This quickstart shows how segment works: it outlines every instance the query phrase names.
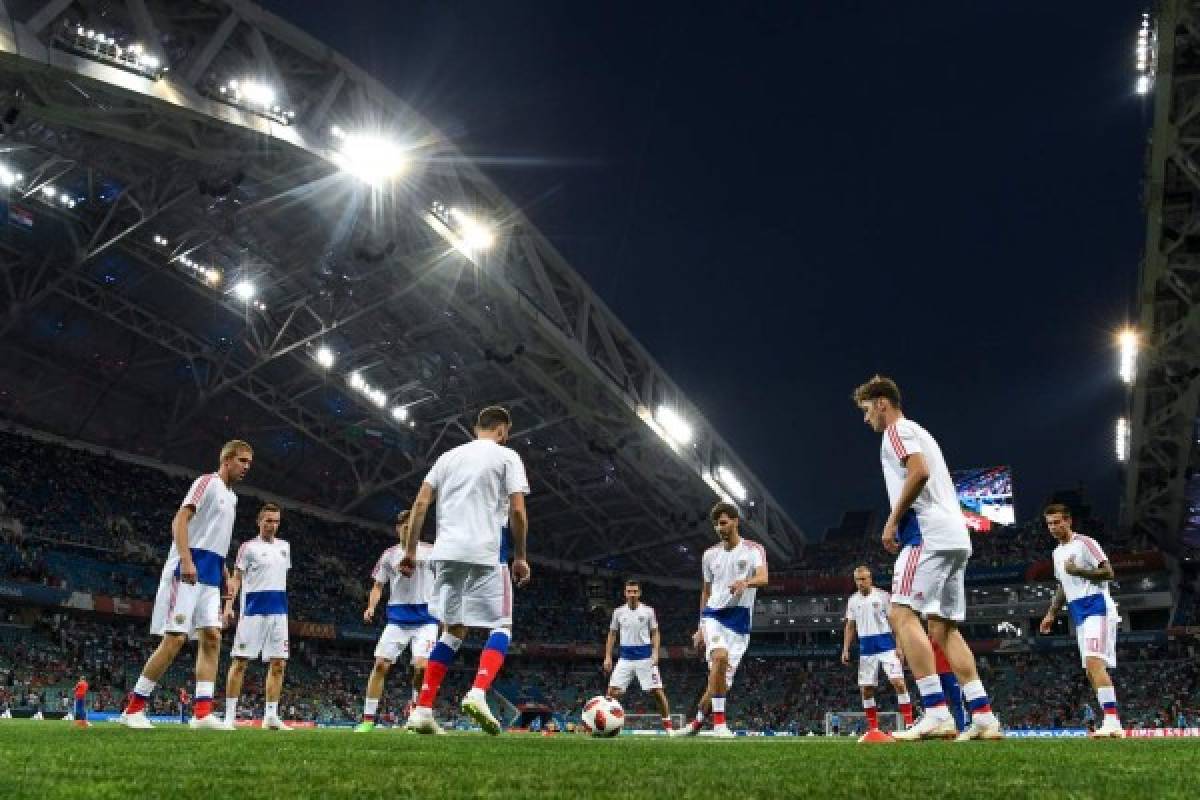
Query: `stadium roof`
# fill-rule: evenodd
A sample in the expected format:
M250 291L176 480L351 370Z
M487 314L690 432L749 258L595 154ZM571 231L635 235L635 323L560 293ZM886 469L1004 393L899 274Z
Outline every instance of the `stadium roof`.
M474 412L484 404L504 403L516 417L514 444L527 460L534 488L530 513L538 552L553 558L652 574L695 570L699 552L713 540L704 512L721 495L739 500L750 530L778 560L797 556L804 535L745 464L542 234L445 136L347 59L252 3L230 0L10 1L0 5L0 196L9 202L0 247L1 410L13 419L65 435L207 468L218 442L237 434L256 444L255 485L335 510L381 520L407 504L433 457L469 437Z

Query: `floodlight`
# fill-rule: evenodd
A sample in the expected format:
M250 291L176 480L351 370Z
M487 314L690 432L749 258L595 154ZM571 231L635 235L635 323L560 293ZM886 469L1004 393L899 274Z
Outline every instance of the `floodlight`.
M1136 377L1136 362L1139 345L1138 333L1130 328L1119 333L1117 338L1119 349L1119 375L1126 384L1132 384Z
M1118 462L1124 463L1127 459L1128 455L1129 441L1129 429L1128 420L1124 417L1117 419L1115 435L1115 452Z
M268 108L274 103L276 94L273 88L265 84L257 82L251 81L245 83L240 87L239 91L242 96L246 98L249 102L264 108Z
M718 480L724 487L737 501L742 502L746 500L748 492L745 487L732 470L721 464L716 471L716 476Z
M353 389L361 391L366 388L367 385L365 380L359 372L354 372L349 376L348 381L349 386Z
M403 422L407 420L409 414L407 406L395 406L391 412L393 417L398 421Z
M7 166L0 165L0 185L6 187L10 187L16 183L17 179L17 175L6 167Z
M54 187L49 184L46 184L41 187L41 191L46 197L52 198L56 195L57 191Z
M221 276L220 271L214 268L209 268L203 272L206 283L214 287L219 284Z
M247 302L254 298L256 293L256 289L253 283L248 280L241 280L233 288L233 293L240 299Z
M323 345L316 350L314 358L321 367L328 369L332 367L336 359L334 352L328 347Z
M381 408L385 407L387 403L387 397L386 393L379 389L374 388L369 391L368 396L375 405Z
M655 419L664 432L676 443L680 445L685 445L691 443L693 436L693 431L691 425L673 409L665 405L660 405L655 413Z
M449 214L457 224L457 231L460 241L459 249L473 253L484 250L492 246L495 240L495 235L491 227L481 221L458 209L450 209Z
M362 134L344 134L340 136L334 134L338 141L338 149L333 155L333 161L342 170L373 186L377 186L402 173L409 166L409 159L400 147L395 143L378 136Z
M149 70L157 70L160 65L159 59L148 53L144 53L139 56L138 61L141 66Z

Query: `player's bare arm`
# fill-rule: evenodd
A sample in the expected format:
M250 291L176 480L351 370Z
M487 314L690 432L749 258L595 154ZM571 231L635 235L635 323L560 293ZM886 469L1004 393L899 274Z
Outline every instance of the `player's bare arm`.
M1065 605L1066 601L1065 591L1060 584L1056 589L1049 608L1041 622L1038 630L1043 634L1048 634L1052 631L1055 619Z
M369 623L373 622L375 611L382 596L383 584L379 582L374 582L369 593L367 604L363 614L363 618L364 622Z
M172 534L180 559L180 579L185 583L194 585L197 581L198 575L190 550L189 541L188 526L195 514L196 508L192 505L185 505L177 511L172 521Z
M703 583L700 605L701 614L706 606L711 593L711 584L707 582ZM703 627L698 627L692 638L692 643L695 648L702 648L704 642Z
M661 634L660 629L656 627L651 632L651 640L652 652L651 661L652 665L657 666L659 661L659 651L661 643Z
M512 568L513 577L518 587L523 587L529 583L531 576L531 571L527 559L526 547L528 527L528 520L525 503L525 497L523 493L517 492L510 495L510 534L512 538L514 550L514 558Z
M235 568L232 574L227 572L226 586L228 590L225 596L225 603L222 616L224 624L228 627L232 624L235 618L234 604L240 591L243 577L242 571Z
M613 668L613 664L611 655L615 643L616 635L616 631L610 630L607 635L604 647L604 653L603 670L606 674L611 672Z
M882 536L883 547L890 553L897 553L900 548L897 538L899 521L911 508L925 487L930 475L927 463L921 453L911 453L902 460L906 470L906 477L898 499L885 524Z
M768 576L766 564L756 567L755 573L750 578L736 581L731 586L731 592L736 595L740 595L746 588L760 588L765 587L768 583Z
M1083 578L1097 583L1106 581L1110 581L1114 579L1114 572L1110 564L1107 560L1102 562L1093 569L1078 566L1073 556L1068 558L1064 565L1064 570L1070 575Z
M845 620L843 652L842 650L841 660L844 665L849 664L850 656L850 649L856 637L856 626L853 618Z
M427 482L422 482L410 513L407 539L405 543L405 554L399 565L400 572L406 576L411 576L416 566L416 554L421 532L429 509L435 499L435 489Z

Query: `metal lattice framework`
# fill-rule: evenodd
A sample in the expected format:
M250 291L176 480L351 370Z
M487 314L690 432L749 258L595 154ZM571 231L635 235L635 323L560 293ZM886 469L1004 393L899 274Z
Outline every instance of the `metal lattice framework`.
M798 527L638 342L528 219L445 137L347 59L253 4L238 0L0 1L0 158L22 178L9 192L9 224L0 240L0 370L9 388L0 398L5 414L61 432L182 462L207 466L214 441L235 432L255 441L263 487L341 511L379 517L406 503L434 456L467 438L474 410L490 402L510 405L518 424L514 443L529 465L534 484L531 512L544 556L659 574L695 568L699 550L712 540L702 514L724 490L713 474L723 465L745 484L748 531L784 562L796 556L805 539ZM384 190L372 189L335 168L333 128L386 130L413 144L415 170ZM498 222L495 246L468 259L448 242L444 209L473 209ZM222 101L215 87L246 76L265 77L275 87L280 109L269 115ZM70 44L84 30L100 32L109 56L136 41L155 70L138 70ZM688 446L668 443L652 419L662 404L677 410L696 430ZM346 385L352 371L385 393L383 406ZM240 279L252 279L260 294L250 303L227 290ZM337 365L327 370L312 357L318 345L337 352ZM220 289L206 282L206 270L220 270ZM387 411L397 405L412 415L403 421Z
M1200 3L1193 0L1164 0L1159 7L1153 126L1146 183L1147 233L1138 300L1138 326L1143 342L1132 398L1129 447L1122 523L1127 529L1152 536L1166 548L1175 545L1185 512L1185 487L1189 473L1197 467L1197 415L1200 410Z

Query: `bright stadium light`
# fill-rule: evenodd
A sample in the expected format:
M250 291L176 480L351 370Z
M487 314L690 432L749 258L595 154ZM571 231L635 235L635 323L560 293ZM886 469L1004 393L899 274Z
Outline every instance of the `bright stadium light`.
M256 293L256 289L253 283L248 280L241 280L234 286L232 290L235 296L244 301L248 302L253 299Z
M1136 365L1139 346L1139 337L1137 332L1131 329L1127 329L1118 334L1117 340L1119 349L1119 375L1126 384L1133 384L1136 377Z
M733 471L724 465L719 465L716 471L716 476L721 485L739 502L744 502L748 495L745 485L741 482Z
M1128 420L1123 417L1117 420L1115 434L1115 452L1118 462L1124 463L1128 459L1129 439L1129 431Z
M1157 51L1156 35L1149 12L1143 12L1141 22L1137 36L1135 48L1135 66L1137 74L1135 86L1136 92L1140 95L1149 94L1153 88L1156 69Z
M314 358L321 367L328 369L332 367L336 359L334 352L327 346L321 345L315 352Z
M398 421L401 422L407 421L409 414L407 406L397 406L392 408L391 412L393 417Z
M333 161L339 168L371 186L378 186L404 172L409 165L409 159L402 149L395 143L379 136L357 133L346 133L335 127L334 132L337 148L333 155Z
M348 385L353 389L360 391L364 390L367 385L365 380L360 373L356 371L350 374L348 378Z
M204 278L206 283L214 288L220 283L221 277L220 271L214 268L207 268L204 272Z
M655 412L655 420L672 441L680 445L687 445L693 440L693 429L687 421L673 409L665 405L660 405Z
M387 394L383 391L373 387L368 393L368 395L371 400L377 407L382 408L386 406L387 402Z
M480 252L491 247L495 241L495 234L490 226L478 219L456 208L451 208L449 214L456 224L459 241L458 248L468 254Z
M271 107L275 103L276 93L274 89L268 85L254 81L248 81L241 84L240 89L240 94L250 103L265 108Z
M14 172L4 165L0 165L0 186L7 188L13 186L18 180L18 175Z

